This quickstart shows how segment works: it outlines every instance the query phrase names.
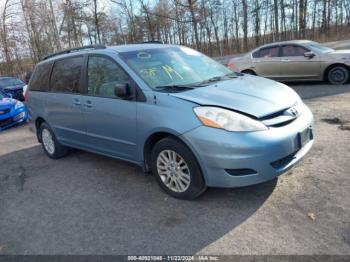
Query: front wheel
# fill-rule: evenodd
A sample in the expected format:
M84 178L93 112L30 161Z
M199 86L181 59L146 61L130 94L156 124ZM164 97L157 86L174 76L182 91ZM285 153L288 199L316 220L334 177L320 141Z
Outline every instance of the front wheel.
M152 172L160 186L165 192L174 197L187 200L196 198L205 191L206 187L200 168L192 152L180 141L172 137L168 137L157 142L152 151L151 162Z
M68 149L64 146L59 143L56 138L52 130L49 126L48 124L44 123L40 125L39 132L40 138L42 145L43 148L46 154L51 158L56 159L60 158L64 156L68 153Z
M346 67L342 66L334 66L328 71L327 78L330 83L336 85L336 84L341 85L347 83L349 79L349 71Z

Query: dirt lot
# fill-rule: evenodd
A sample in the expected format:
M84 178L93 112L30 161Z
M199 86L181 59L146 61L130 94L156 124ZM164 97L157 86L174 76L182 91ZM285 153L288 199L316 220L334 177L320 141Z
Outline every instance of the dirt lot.
M308 156L293 170L268 183L239 189L210 189L196 201L180 201L167 196L159 189L152 176L143 176L141 169L128 163L76 150L65 158L58 160L48 159L27 126L10 129L0 134L0 254L215 254L350 254L350 123L350 85L339 87L315 84L307 85L299 84L292 87L306 99L315 116L315 144Z

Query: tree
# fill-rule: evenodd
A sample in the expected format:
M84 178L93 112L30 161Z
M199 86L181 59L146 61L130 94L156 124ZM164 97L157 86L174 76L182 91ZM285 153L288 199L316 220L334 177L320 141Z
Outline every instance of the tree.
M242 0L243 10L243 35L244 33L243 42L243 47L244 51L247 51L248 49L248 11L247 0Z

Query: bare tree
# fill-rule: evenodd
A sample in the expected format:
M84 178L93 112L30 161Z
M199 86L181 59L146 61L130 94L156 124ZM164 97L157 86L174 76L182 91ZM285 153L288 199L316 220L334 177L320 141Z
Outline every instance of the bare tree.
M247 0L242 0L243 10L243 35L244 33L243 40L243 47L244 51L247 51L248 49L248 11Z

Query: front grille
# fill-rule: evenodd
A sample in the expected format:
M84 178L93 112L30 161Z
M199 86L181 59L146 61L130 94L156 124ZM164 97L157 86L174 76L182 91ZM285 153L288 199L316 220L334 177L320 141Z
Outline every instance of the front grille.
M11 108L7 108L5 109L0 109L0 115L3 115L9 113L11 110Z
M282 127L287 125L293 122L298 117L286 114L286 111L289 109L286 109L272 114L259 119L261 121L267 126L270 127Z
M271 127L282 127L287 125L293 122L296 118L290 120L279 122L279 123L268 125Z
M0 127L3 127L11 123L12 122L12 118L8 118L6 119L0 120Z
M297 151L289 155L278 160L271 163L270 163L272 167L276 169L280 169L284 167L290 163L295 157L295 156L297 153Z

